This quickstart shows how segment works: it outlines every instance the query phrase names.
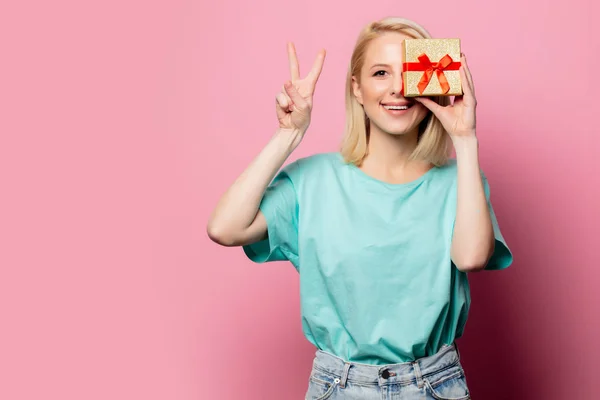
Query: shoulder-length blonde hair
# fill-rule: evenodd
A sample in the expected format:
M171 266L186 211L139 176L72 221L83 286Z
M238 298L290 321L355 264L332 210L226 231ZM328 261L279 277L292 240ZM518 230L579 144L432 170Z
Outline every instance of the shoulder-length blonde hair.
M354 48L349 66L346 83L346 130L341 145L341 153L346 162L360 165L367 154L369 131L369 122L362 106L358 101L353 92L352 81L353 75L360 84L360 73L364 63L366 50L371 41L386 32L396 32L405 34L415 39L432 38L427 30L416 22L407 19L394 17L389 17L384 19L370 23L361 31ZM447 162L450 150L448 136L440 121L430 111L419 126L419 136L417 146L409 159L428 161L437 166L443 165ZM450 99L446 96L438 96L430 98L442 106L450 104Z

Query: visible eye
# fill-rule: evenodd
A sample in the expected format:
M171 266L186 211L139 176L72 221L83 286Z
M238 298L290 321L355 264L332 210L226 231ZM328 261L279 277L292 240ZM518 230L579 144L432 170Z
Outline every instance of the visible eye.
M383 70L380 70L376 72L372 75L375 76L385 76L383 75L387 73L387 72Z

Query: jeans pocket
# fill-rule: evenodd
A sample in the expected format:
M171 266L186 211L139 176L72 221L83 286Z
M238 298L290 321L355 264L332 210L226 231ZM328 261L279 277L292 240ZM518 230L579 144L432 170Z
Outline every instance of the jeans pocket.
M305 400L325 400L330 398L339 384L340 382L339 377L313 369L309 378L309 385Z
M433 399L440 400L466 400L470 399L470 394L467 385L464 373L462 369L447 375L439 378L434 381L430 381L429 379L424 379L425 384Z

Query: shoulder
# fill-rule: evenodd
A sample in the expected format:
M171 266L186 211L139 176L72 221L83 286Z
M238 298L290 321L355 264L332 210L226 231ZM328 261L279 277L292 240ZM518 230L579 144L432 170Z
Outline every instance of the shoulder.
M439 175L446 178L455 180L457 175L457 162L456 158L449 158L446 164L437 167L439 172ZM483 169L480 168L480 173L481 177L484 181L488 181Z
M322 174L336 169L344 163L343 159L340 153L336 152L325 152L323 153L318 153L308 156L300 158L286 165L282 170L293 180L298 180L314 174Z
M296 161L302 166L302 168L308 171L325 167L333 167L341 164L343 161L341 154L337 152L324 152L322 153L317 153L310 156L305 157L301 158Z
M438 167L438 174L435 175L438 177L438 183L442 183L448 187L453 187L451 188L457 189L458 177L458 171L457 160L454 158L448 160L446 164ZM490 193L490 185L487 177L482 168L480 166L480 175L484 188L485 194L489 199Z
M446 164L436 167L437 171L436 176L441 180L451 182L455 182L457 177L457 160L454 158L452 158L447 160Z

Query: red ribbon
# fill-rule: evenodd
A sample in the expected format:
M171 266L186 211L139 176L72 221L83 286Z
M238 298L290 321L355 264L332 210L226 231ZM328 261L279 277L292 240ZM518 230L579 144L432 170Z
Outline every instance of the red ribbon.
M421 54L418 58L419 62L407 62L403 64L403 71L425 71L419 82L418 87L419 93L423 94L430 81L435 70L435 72L444 94L448 92L450 88L446 77L443 71L453 71L458 70L462 63L458 62L454 62L451 57L447 54L436 63L432 63L426 54Z

